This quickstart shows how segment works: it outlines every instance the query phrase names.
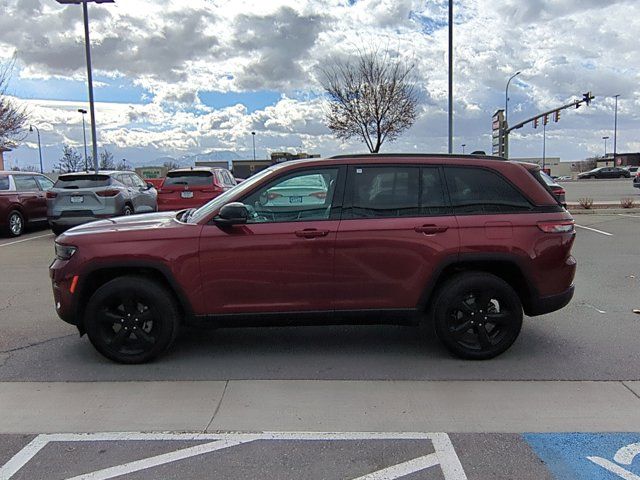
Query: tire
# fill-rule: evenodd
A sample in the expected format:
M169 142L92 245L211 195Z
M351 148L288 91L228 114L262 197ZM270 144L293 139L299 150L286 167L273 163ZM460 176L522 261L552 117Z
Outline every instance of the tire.
M18 210L12 210L9 214L7 218L7 229L9 236L14 237L18 237L24 233L25 226L25 222L24 217Z
M508 349L518 337L522 326L523 312L520 298L509 284L497 276L481 272L469 272L457 275L444 283L438 291L434 300L432 312L435 330L438 337L450 352L463 359L483 360L494 358Z
M139 364L147 362L157 357L169 348L175 339L179 328L179 312L171 292L156 282L145 277L125 276L107 282L95 291L88 302L84 317L84 327L93 346L104 356L113 361L124 364Z
M134 210L133 209L129 204L127 204L123 207L122 216L128 216L134 214Z

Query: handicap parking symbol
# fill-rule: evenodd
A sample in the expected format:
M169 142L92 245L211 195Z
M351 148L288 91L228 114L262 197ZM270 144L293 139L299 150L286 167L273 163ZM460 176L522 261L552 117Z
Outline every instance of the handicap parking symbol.
M640 480L640 433L563 433L561 434L525 434L524 438L534 451L545 463L553 475L559 480Z

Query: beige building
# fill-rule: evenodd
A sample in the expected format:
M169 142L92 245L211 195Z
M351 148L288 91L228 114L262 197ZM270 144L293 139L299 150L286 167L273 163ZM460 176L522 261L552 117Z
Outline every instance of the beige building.
M559 157L546 157L544 161L544 169L553 176L572 176L572 162L561 162ZM543 159L540 157L526 157L524 158L510 158L510 160L537 164L543 167Z
M4 159L3 155L6 151L7 152L11 151L11 149L3 147L0 147L0 171L5 169Z

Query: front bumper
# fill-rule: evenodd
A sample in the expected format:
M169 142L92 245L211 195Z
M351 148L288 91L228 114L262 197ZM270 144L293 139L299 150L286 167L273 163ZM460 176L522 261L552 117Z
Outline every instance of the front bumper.
M62 273L63 260L55 259L49 267L49 275L51 279L55 307L57 315L64 321L75 326L79 326L78 303L78 291L72 291L73 276L64 276Z

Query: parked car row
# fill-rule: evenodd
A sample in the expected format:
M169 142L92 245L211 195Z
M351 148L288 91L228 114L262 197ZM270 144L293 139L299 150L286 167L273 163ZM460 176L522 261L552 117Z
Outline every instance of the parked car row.
M178 210L199 207L236 185L236 180L227 169L199 167L191 169L181 169L170 171L165 179L155 184L146 182L135 173L128 171L77 172L60 175L55 183L43 174L28 172L0 171L0 228L14 238L21 235L28 224L48 222L53 232L57 235L72 227L95 220L165 210Z

